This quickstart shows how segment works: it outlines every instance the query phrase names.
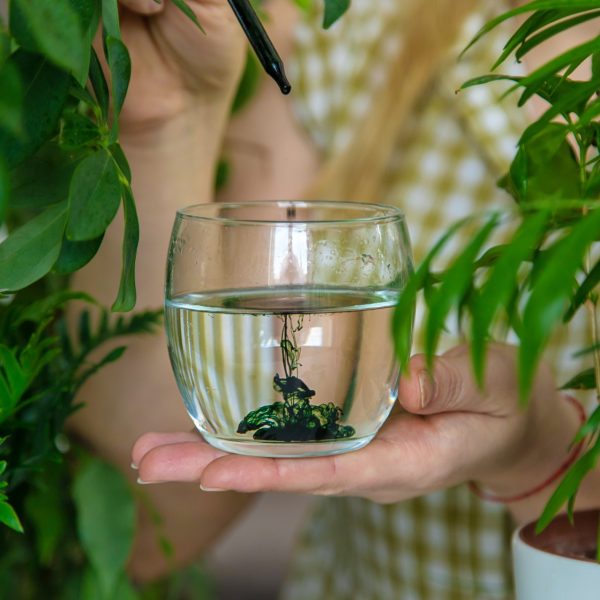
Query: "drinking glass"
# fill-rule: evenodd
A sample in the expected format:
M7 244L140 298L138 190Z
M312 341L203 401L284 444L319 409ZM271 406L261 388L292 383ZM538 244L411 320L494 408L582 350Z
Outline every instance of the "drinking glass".
M168 254L166 285L166 323L170 359L187 411L201 435L216 448L240 454L274 457L318 456L354 450L366 445L378 431L396 401L399 373L393 350L390 321L398 295L412 270L410 245L403 215L395 207L351 202L264 201L245 203L217 203L187 207L177 212Z

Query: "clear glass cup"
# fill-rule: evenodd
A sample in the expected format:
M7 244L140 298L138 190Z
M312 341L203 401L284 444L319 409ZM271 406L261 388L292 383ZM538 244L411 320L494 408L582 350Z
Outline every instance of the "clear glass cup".
M410 245L403 214L395 207L347 202L268 201L251 203L194 205L177 211L168 256L166 286L166 325L172 366L188 412L199 432L210 444L225 451L256 456L283 457L328 455L358 449L367 444L381 427L396 400L399 374L393 351L390 321L398 296L413 268Z

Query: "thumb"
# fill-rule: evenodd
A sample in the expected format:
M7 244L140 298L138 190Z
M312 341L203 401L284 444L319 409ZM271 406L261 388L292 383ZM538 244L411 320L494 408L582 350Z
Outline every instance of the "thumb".
M399 390L399 400L404 409L412 413L424 415L460 411L503 416L513 411L517 404L514 351L509 347L498 347L490 348L487 362L486 379L483 387L479 387L473 376L469 352L467 346L457 346L443 355L434 357L433 368L428 370L424 355L416 355L410 360L408 376L401 378Z

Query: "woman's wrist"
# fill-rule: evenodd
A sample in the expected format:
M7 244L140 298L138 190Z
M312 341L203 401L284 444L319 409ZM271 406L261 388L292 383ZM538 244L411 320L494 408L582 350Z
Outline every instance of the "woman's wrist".
M213 194L215 169L220 153L229 112L228 106L222 103L201 104L178 113L168 118L145 123L125 124L121 129L121 142L132 168L134 189L139 196L156 198L162 196L175 198L178 206L211 201Z
M471 490L485 500L507 504L517 521L529 520L538 516L563 475L579 456L581 451L581 445L573 446L572 442L576 433L585 420L585 411L578 401L568 396L557 393L554 400L549 399L545 402L541 402L531 409L532 416L527 423L523 448L512 462L512 466L495 475L490 470L490 477L481 478L471 483Z

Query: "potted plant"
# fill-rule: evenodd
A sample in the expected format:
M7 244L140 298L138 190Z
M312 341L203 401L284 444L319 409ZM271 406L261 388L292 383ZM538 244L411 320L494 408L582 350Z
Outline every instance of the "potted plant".
M520 398L527 402L536 368L553 333L561 325L571 326L576 315L586 312L591 342L578 349L589 365L563 385L564 389L593 390L600 401L600 334L598 323L600 268L600 157L597 150L600 143L600 37L594 37L564 52L558 53L528 75L521 77L492 73L464 83L464 88L503 79L513 82L512 92L519 92L521 106L536 95L546 102L546 111L523 132L510 170L499 183L515 199L515 209L504 214L496 213L483 217L470 241L441 273L433 267L436 258L464 223L454 224L434 247L414 275L402 297L393 323L400 362L406 363L409 353L408 323L401 316L414 305L418 292L423 289L427 308L424 337L425 353L431 363L447 319L453 314L470 344L474 374L479 382L483 381L486 348L498 325L517 336ZM545 587L537 588L517 580L518 599L596 598L600 584L600 547L597 543L597 513L573 516L573 503L583 477L595 467L600 453L600 409L596 407L573 441L583 449L566 473L536 524L527 526L515 536L516 577L530 573L531 567L522 563L530 554L539 561L541 555L549 558L536 581ZM600 16L600 0L535 0L503 14L487 24L473 40L473 44L503 21L522 15L527 16L511 35L493 69L514 55L518 61L541 44L570 29ZM579 541L571 553L580 559L553 559L549 549L559 553L567 542L556 542L557 533L565 530ZM556 575L557 565L577 563L561 584ZM574 522L591 546L582 552L581 539L562 521ZM590 69L589 77L575 78L572 73L586 61ZM503 244L491 246L487 240L505 228ZM525 542L534 542L544 550L526 551L520 549ZM549 524L565 505L568 516ZM585 583L580 590L575 588L576 582Z

